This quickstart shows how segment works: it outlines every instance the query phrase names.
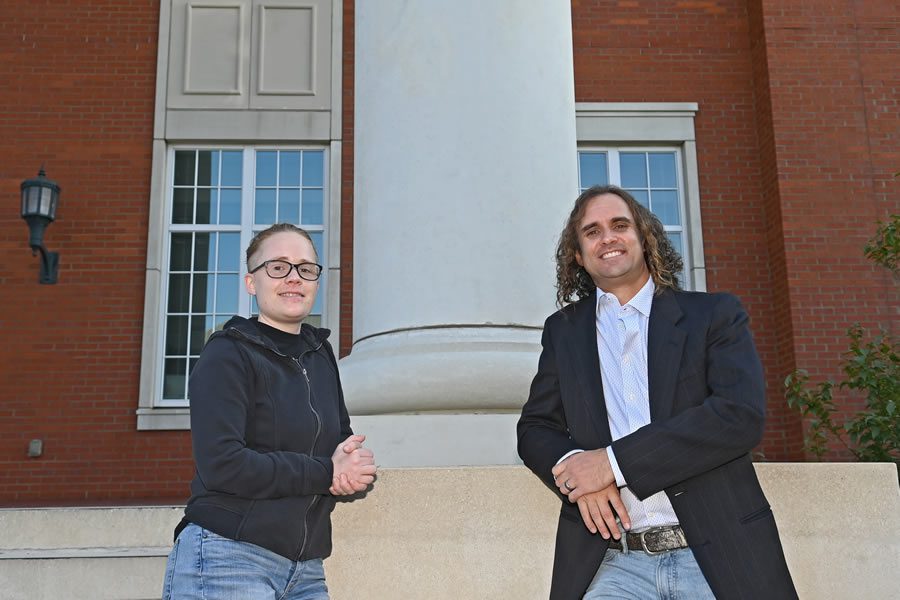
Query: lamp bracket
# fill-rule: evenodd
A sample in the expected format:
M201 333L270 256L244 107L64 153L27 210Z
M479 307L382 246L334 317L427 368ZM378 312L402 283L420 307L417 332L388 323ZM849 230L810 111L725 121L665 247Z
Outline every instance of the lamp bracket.
M59 253L49 251L42 245L37 246L31 246L33 255L38 250L41 255L41 264L39 276L39 284L56 284L58 277Z

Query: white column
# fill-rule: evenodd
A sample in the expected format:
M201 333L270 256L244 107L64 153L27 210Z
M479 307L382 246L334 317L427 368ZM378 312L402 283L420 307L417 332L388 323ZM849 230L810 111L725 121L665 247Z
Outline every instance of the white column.
M427 1L380 0L356 3L354 246L353 348L340 367L346 396L356 429L368 434L382 465L487 464L516 462L514 423L535 371L543 319L554 310L555 243L577 190L575 119L570 0L485 2L481 0Z

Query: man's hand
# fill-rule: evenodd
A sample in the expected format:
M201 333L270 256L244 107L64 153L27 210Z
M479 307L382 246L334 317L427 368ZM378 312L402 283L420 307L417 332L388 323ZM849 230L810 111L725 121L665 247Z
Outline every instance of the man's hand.
M376 469L374 462L374 455L371 450L361 447L366 437L362 435L352 435L337 446L333 454L332 459L334 468L332 485L328 491L333 495L349 495L363 491L373 482Z
M618 516L622 526L628 531L631 527L630 518L620 498L619 491L615 483L599 491L586 494L577 499L577 504L585 525L592 534L599 533L605 539L612 537L618 540L622 535L615 517Z
M600 491L615 483L615 478L605 449L598 449L574 454L552 468L552 472L555 482L561 493L568 496L569 501L573 503L586 494Z

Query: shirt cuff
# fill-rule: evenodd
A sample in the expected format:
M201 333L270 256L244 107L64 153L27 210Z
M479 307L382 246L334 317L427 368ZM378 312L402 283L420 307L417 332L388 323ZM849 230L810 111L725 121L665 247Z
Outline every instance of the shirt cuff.
M558 465L569 457L575 454L580 453L585 451L581 449L576 449L568 452L559 459L556 463L556 465Z
M610 465L615 477L617 487L621 488L622 487L627 486L623 475L620 470L615 457L612 447L608 446L606 450L607 455Z

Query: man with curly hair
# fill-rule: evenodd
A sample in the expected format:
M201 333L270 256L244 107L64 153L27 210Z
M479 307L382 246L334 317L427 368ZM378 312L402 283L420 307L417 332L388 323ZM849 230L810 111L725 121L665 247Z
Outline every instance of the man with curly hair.
M579 195L557 247L557 298L561 309L546 319L538 368L518 425L518 451L525 464L562 499L550 596L554 600L616 598L797 598L771 510L757 479L749 454L763 435L765 408L764 373L750 334L747 315L734 295L680 291L677 279L683 265L658 219L627 192L614 186L594 186Z

